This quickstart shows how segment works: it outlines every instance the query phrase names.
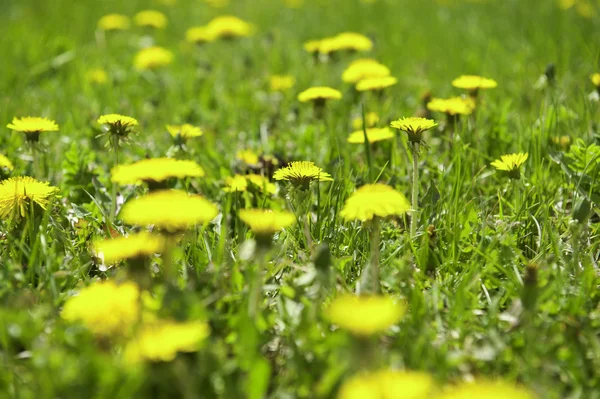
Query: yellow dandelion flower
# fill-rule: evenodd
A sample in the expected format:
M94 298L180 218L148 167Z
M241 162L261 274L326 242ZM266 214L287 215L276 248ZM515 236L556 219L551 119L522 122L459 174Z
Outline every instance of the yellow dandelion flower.
M370 51L373 46L373 42L367 36L354 32L343 32L331 38L322 39L319 46L319 52L323 54L328 54L339 51Z
M137 53L134 59L134 67L138 70L154 70L168 65L172 63L174 56L172 52L162 47L156 46L145 48Z
M95 335L108 337L128 335L139 320L140 310L139 300L140 292L136 284L129 282L118 285L111 281L96 282L80 290L79 294L68 299L61 313L62 318L70 322L80 322Z
M130 363L137 363L142 361L163 362L169 362L175 359L178 352L194 352L200 349L200 344L210 335L210 328L205 322L195 321L185 322L163 321L157 321L143 326L137 334L130 341L126 346L123 355L125 360Z
M377 217L399 216L403 215L411 209L410 204L403 194L384 184L370 184L361 187L349 197L339 215L347 220L356 220L367 221Z
M390 87L396 85L398 82L397 78L390 76L386 76L388 77L372 78L364 79L359 81L356 85L356 90L360 92L365 91L380 91Z
M570 136L566 135L562 135L564 136L556 136L552 137L552 143L556 146L560 147L563 150L568 150L571 145L571 140Z
M461 383L454 387L450 388L444 393L439 396L439 399L471 399L475 398L480 399L535 399L537 396L525 388L515 384L497 380L499 381L478 381Z
M387 370L381 370L379 371L359 374L352 377L344 382L338 394L338 399L367 399L371 398L376 399L430 399L435 387L433 378L428 374L420 372Z
M24 133L27 140L30 141L38 141L40 133L58 131L59 127L55 121L46 118L36 117L27 117L17 118L15 117L7 126L7 128Z
M280 92L288 90L294 86L296 81L294 77L290 75L274 75L269 78L270 88L271 91L278 91Z
M251 36L254 30L253 25L237 17L229 15L223 15L215 18L208 23L207 27L211 35L216 39L222 38L223 39L230 39L240 37L246 37Z
M427 107L430 111L439 112L444 113L451 116L460 115L470 115L475 108L475 103L472 98L455 97L446 99L438 98L433 98L428 102Z
M90 83L102 85L108 82L108 75L104 69L98 68L93 68L95 69L91 69L86 72L85 77L86 81L90 82Z
M452 81L452 86L461 89L472 91L476 91L480 89L491 89L497 87L497 83L495 80L475 75L462 75Z
M405 306L390 297L384 296L357 296L350 294L346 294L336 298L326 310L326 314L329 320L333 323L357 336L370 336L374 334L384 332L401 320L406 311Z
M135 24L141 27L148 27L157 29L161 29L165 28L168 22L166 15L159 11L153 10L146 10L138 12L134 17Z
M328 87L312 87L298 94L298 100L301 102L307 102L312 101L319 102L323 102L327 100L338 100L342 98L342 93L335 89Z
M367 128L366 131L367 139L369 143L380 141L388 140L394 137L394 133L391 129L387 128ZM364 144L365 140L364 134L363 130L358 130L351 133L347 140L348 143L357 144Z
M370 112L365 115L366 128L371 128L373 127L378 123L380 119L377 113L373 112ZM354 118L352 122L352 126L354 130L361 130L363 127L363 119L361 115L360 117Z
M197 44L202 44L214 41L215 38L213 32L208 28L204 26L197 26L189 28L186 32L186 41Z
M249 185L249 188L256 187L259 191L264 192L270 194L275 194L277 191L277 187L275 184L271 183L269 179L265 176L260 175L256 174L249 174L245 176L245 177Z
M136 234L110 239L95 241L93 245L93 252L107 265L111 265L123 260L148 257L156 253L160 253L164 250L166 241L163 237L145 232L141 232Z
M167 125L166 128L170 135L175 138L179 137L185 139L202 136L204 134L202 130L198 127L188 124L181 125Z
M149 183L162 182L170 178L203 177L206 173L196 162L188 160L179 160L171 158L154 158L150 159L146 159L127 165L118 165L111 170L111 181L122 185L139 184L143 182Z
M355 84L364 79L384 78L390 76L391 72L389 68L386 66L373 59L368 58L364 59L360 59L353 62L342 72L342 80L347 83Z
M259 163L259 157L257 153L250 149L245 149L247 150L241 150L236 153L236 159L246 164L247 165L255 165Z
M591 75L590 78L591 81L596 88L600 88L600 73L595 73Z
M138 121L131 117L118 114L107 114L99 117L97 121L98 124L111 126L111 127L115 126L120 127L133 127L138 125Z
M25 176L20 176L7 179L0 182L0 217L4 218L13 217L25 217L28 212L27 208L29 204L35 203L45 210L52 197L58 193L59 189L56 187L50 186L48 182L40 182L31 177Z
M127 16L119 14L109 14L102 17L98 22L98 28L105 31L125 30L129 29L130 25L130 20Z
M286 211L276 211L261 209L245 209L240 211L239 215L240 219L250 227L250 230L258 236L271 236L278 231L290 226L296 222L294 214Z
M144 226L155 225L168 231L174 232L190 228L197 224L201 224L209 222L218 215L218 208L200 195L189 195L183 191L175 190L166 190L151 193L139 198L131 200L124 205L120 215L121 219L128 224Z
M417 117L405 117L392 122L391 127L398 129L407 133L410 142L417 143L422 142L422 136L424 132L431 129L437 125L435 121L429 119Z
M245 176L237 174L233 176L228 176L225 180L225 186L223 190L226 192L243 192L247 191L248 186L248 182Z
M333 181L331 175L325 172L320 168L316 166L313 162L305 161L301 161L297 162L292 162L287 166L276 171L273 176L274 179L279 181L284 180L291 181L294 185L303 187L304 188L308 188L309 183L312 181Z
M303 45L304 50L310 53L316 53L320 50L319 49L321 42L321 40L312 40L305 42Z
M10 171L11 171L15 168L14 167L12 163L7 157L2 154L0 154L0 168L4 168Z
M516 179L520 178L520 168L525 162L528 158L528 153L517 153L513 154L503 155L502 154L501 159L493 161L490 166L494 166L497 170L507 172L511 178Z

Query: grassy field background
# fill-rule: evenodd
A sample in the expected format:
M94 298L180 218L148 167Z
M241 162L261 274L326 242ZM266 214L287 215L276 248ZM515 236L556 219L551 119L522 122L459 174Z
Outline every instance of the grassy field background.
M138 397L249 397L254 398L335 397L343 380L364 369L394 368L428 372L439 385L496 377L527 386L541 398L600 398L600 297L598 217L600 159L598 109L590 76L599 70L599 21L597 15L584 16L553 1L522 0L484 1L380 0L368 5L356 0L306 0L297 9L275 0L233 1L221 8L200 1L178 0L172 5L150 1L3 0L0 5L0 151L15 164L11 176L32 175L59 188L61 194L29 236L7 219L0 221L0 396L17 398ZM141 122L136 134L120 150L120 163L171 154L174 147L164 125L187 123L201 127L205 135L190 141L182 158L193 159L205 169L207 177L179 182L176 187L201 194L219 206L219 219L188 234L174 255L180 274L174 288L160 283L162 257L154 256L148 274L153 274L152 296L161 298L160 315L179 320L206 320L212 332L198 352L177 355L176 360L133 367L122 360L118 342L97 339L83 326L61 320L61 308L77 291L97 280L125 278L126 264L101 271L88 246L95 239L133 231L130 226L109 220L112 154L96 120L107 112L129 115ZM426 90L438 98L461 94L450 82L462 73L494 77L499 87L481 93L478 112L452 136L435 130L426 134L427 147L421 154L419 235L412 240L400 219L383 222L380 265L383 291L406 302L408 311L402 321L381 335L364 342L333 326L323 315L324 306L343 292L353 292L370 255L369 233L360 223L343 221L338 212L354 190L376 178L410 197L412 168L405 134L373 148L371 171L363 146L345 143L354 119L365 111L379 114L381 127L396 119L417 113ZM224 180L240 169L235 153L244 149L314 162L332 175L334 182L312 185L308 235L300 223L278 234L266 261L258 266L266 270L260 317L252 321L245 313L250 284L244 270L257 260L247 255L251 233L236 217L245 204L285 210L297 194L281 183L278 196L256 198L223 192ZM365 55L387 65L399 82L381 95L356 93L340 76L351 61ZM237 15L257 28L251 37L196 46L185 41L185 30L225 14ZM303 49L303 43L346 31L369 35L375 46L369 54L342 54L319 62ZM160 9L170 21L163 31L133 27L125 32L101 32L96 23L106 13L134 14L143 9ZM60 131L42 134L36 167L22 134L3 127L17 116L44 116L57 121ZM300 103L296 97L303 89L321 85L338 88L345 97L326 106L324 120L315 119L311 105ZM132 61L137 51L150 45L160 45L174 52L174 63L157 71L135 71ZM529 152L519 180L510 180L489 165L503 154ZM277 96L269 91L269 76L286 73L296 78L296 86ZM94 67L107 71L107 83L95 84L85 77ZM538 82L550 63L556 70L555 83L543 86ZM124 201L143 194L144 188L130 186L119 189ZM558 146L552 139L568 135L571 145Z

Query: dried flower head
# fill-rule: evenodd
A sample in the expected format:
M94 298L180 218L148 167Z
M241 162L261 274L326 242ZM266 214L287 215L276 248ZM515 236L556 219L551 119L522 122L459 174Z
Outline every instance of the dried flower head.
M348 198L340 214L341 217L347 220L352 220L369 221L376 217L401 216L408 212L411 208L410 204L403 194L384 184L370 184L361 187Z
M417 117L405 117L392 122L391 127L398 129L407 133L409 141L413 143L421 143L423 140L422 136L424 132L431 129L437 125L435 121L429 119Z
M326 314L329 320L333 323L357 336L369 336L386 331L393 325L397 324L402 318L406 311L405 306L391 297L383 296L357 296L350 294L345 294L335 299L326 310Z
M25 176L20 176L7 179L0 182L0 217L5 218L14 218L25 217L28 213L27 207L32 204L36 204L45 210L52 197L58 193L59 189L50 185L46 182L40 182L31 177Z

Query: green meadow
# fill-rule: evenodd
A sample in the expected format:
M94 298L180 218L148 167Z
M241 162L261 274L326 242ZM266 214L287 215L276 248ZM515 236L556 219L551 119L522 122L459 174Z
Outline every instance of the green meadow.
M3 0L0 7L0 398L126 398L591 399L600 398L600 76L600 3L596 0L53 0Z

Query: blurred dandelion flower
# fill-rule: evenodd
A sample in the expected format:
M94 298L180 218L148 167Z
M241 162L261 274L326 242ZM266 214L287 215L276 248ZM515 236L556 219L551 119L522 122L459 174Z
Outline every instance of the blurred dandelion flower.
M56 187L50 186L48 182L40 182L29 176L19 176L0 181L0 217L4 218L15 217L25 217L27 213L26 207L30 204L35 203L45 210L52 197L58 193L59 189Z
M99 68L95 68L87 71L85 75L86 80L91 83L102 85L108 82L108 75L104 69Z
M404 195L389 186L382 184L368 184L360 188L349 197L340 213L341 217L347 220L354 220L369 221L376 217L401 216L411 210L410 204Z
M356 90L360 92L367 91L381 91L392 86L396 85L398 82L397 78L390 76L385 77L375 78L369 78L360 80L356 85Z
M241 150L236 153L236 159L242 162L247 165L255 165L259 163L259 158L258 154L251 149L244 149L246 150Z
M236 174L237 175L226 177L225 182L226 186L222 189L226 192L242 192L249 191L253 188L260 192L265 192L269 194L275 194L277 190L275 184L271 183L268 178L257 174L242 175Z
M298 100L301 102L308 102L312 101L318 103L323 103L327 100L338 100L342 98L342 93L335 89L328 87L312 87L302 92L298 96Z
M481 89L491 89L497 87L497 83L495 80L475 75L462 75L452 81L452 86L460 89L464 89L472 92Z
M130 25L130 20L127 16L119 14L109 14L102 17L98 22L98 28L105 31L125 30L129 29Z
M429 119L417 117L405 117L392 122L391 127L398 129L407 133L409 141L415 143L421 143L423 140L422 136L424 132L431 129L437 125L435 121Z
M38 142L40 133L58 131L59 127L55 121L46 118L36 117L27 117L17 118L15 117L6 127L15 131L24 133L27 141L34 142Z
M277 192L277 188L275 184L271 183L269 179L265 176L260 175L256 174L249 174L244 176L249 184L248 188L256 187L260 192L264 192L270 194L274 194Z
M331 38L322 39L319 46L319 52L323 54L328 54L339 51L370 51L373 46L373 42L365 35L353 32L343 32Z
M166 15L159 11L153 10L145 10L137 13L134 17L135 24L141 27L146 27L158 29L162 29L166 27L167 23L168 23Z
M406 311L405 306L394 299L386 296L357 296L350 294L346 294L336 298L326 310L326 314L329 320L333 323L357 336L369 336L386 331L393 325L397 324L403 317Z
M439 399L471 399L475 398L488 399L533 399L537 398L534 394L525 388L511 383L498 380L494 381L483 381L467 382L461 383L454 387L449 388L439 396Z
M140 310L140 292L138 286L132 282L128 282L118 285L110 281L96 282L80 290L79 294L68 299L61 313L62 318L70 322L80 322L95 335L108 337L128 335L139 320Z
M253 25L237 17L229 15L223 15L215 18L208 23L207 28L214 39L231 39L239 37L246 37L251 36L254 30Z
M249 226L251 231L258 236L271 238L273 234L291 225L297 221L293 213L285 211L277 211L261 209L242 209L239 214L240 219Z
M371 128L373 127L378 123L380 119L377 113L373 112L370 112L365 115L366 128ZM354 118L352 122L352 126L354 130L361 130L363 127L363 119L361 115L360 117Z
M288 90L294 86L296 81L294 77L290 75L274 75L269 78L270 90L274 92L282 92Z
M590 79L594 86L598 89L600 89L600 73L595 73L590 76Z
M133 127L138 126L138 121L131 117L118 114L107 114L99 117L97 121L98 124L106 126L110 133L119 136L127 136L131 132Z
M321 40L312 40L305 42L303 45L304 50L311 54L314 53L318 53L321 42Z
M171 158L152 158L150 159L144 159L134 163L126 165L118 165L111 170L111 181L118 184L125 185L145 183L155 183L162 182L170 178L203 177L206 173L196 162L188 160L179 160Z
M186 32L186 41L197 44L202 44L212 42L215 38L213 32L204 26L196 26L189 28Z
M189 195L183 191L175 190L167 190L154 192L127 202L123 207L120 216L123 221L129 224L143 226L154 225L170 232L176 232L190 228L197 224L203 224L209 222L217 216L218 212L218 208L213 204L200 195Z
M518 179L520 176L520 168L525 162L528 158L528 153L513 153L515 154L502 155L501 159L493 161L490 166L494 166L497 170L507 172L510 178L514 179Z
M162 362L169 362L175 359L178 352L194 352L200 349L200 344L210 335L210 327L204 322L196 321L182 322L166 321L158 320L146 325L143 325L138 333L129 342L125 347L123 355L125 360L130 363L135 363L143 361Z
M11 171L15 168L14 167L12 163L7 157L2 154L0 154L0 168L4 168L10 171Z
M185 139L202 136L204 134L202 130L198 127L188 124L181 125L167 125L166 128L170 135L175 138L179 137Z
M137 53L134 59L134 67L138 70L154 70L168 65L172 63L174 56L172 52L162 47L156 46L145 48Z
M450 116L463 115L470 115L474 111L475 107L475 103L472 98L453 97L448 99L436 98L432 98L427 105L427 109L434 112L439 112L444 113Z
M389 68L386 66L373 59L367 58L354 60L342 73L342 80L347 83L355 84L364 79L384 78L390 76L391 72Z
M233 176L228 176L225 180L225 186L223 190L226 192L243 192L247 191L248 183L247 179L242 175L237 174Z
M141 258L146 258L156 253L161 253L165 249L166 241L163 237L145 232L139 233L112 239L94 241L93 248L94 253L107 265L111 265L123 260Z
M306 161L300 161L296 162L292 162L286 167L279 169L274 173L273 178L278 181L285 180L289 181L296 186L300 186L305 189L307 189L310 182L315 181L333 181L330 174L326 173L312 162Z
M338 399L381 399L385 398L404 399L430 399L435 387L433 378L426 373L409 371L381 370L380 371L361 373L350 378L343 383L338 394ZM478 397L474 397L471 399L483 399Z
M369 143L380 141L389 140L395 136L394 132L390 129L386 127L387 128L367 128L366 131L367 139ZM363 130L357 130L350 134L347 140L348 143L357 144L364 144L365 140L364 134Z

